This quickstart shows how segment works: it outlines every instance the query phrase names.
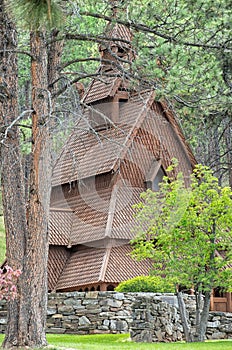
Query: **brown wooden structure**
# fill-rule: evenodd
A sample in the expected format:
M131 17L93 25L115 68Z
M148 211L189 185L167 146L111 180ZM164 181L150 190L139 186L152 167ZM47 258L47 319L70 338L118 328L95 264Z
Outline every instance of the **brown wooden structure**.
M51 202L49 264L49 289L59 291L111 290L122 281L140 275L147 275L151 267L151 261L136 262L130 257L131 247L129 242L133 237L134 219L132 205L140 201L140 193L149 187L156 191L167 167L174 156L179 162L177 171L182 171L187 183L196 161L177 122L171 106L167 101L159 102L155 100L155 91L141 84L135 88L130 86L130 82L114 64L116 55L126 61L134 59L134 54L130 44L131 36L129 29L121 25L115 25L108 34L119 40L100 46L100 53L103 59L113 63L103 63L99 69L100 77L92 80L82 100L85 105L83 113L77 121L73 131L62 150L54 169Z
M214 291L212 296L211 299L210 308L212 311L227 312L232 312L232 293L230 292L226 292L222 293L219 295Z

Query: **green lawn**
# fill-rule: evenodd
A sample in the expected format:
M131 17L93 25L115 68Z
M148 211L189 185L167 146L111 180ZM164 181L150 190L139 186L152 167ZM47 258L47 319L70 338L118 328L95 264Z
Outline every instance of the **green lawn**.
M49 343L49 350L55 350L61 348L85 350L129 350L144 350L142 349L151 350L227 350L232 349L232 340L228 341L213 341L202 343L155 343L151 344L147 343L134 343L130 342L128 334L104 335L85 335L81 336L75 335L62 335L48 334L47 339ZM3 339L3 335L0 335L0 343Z
M6 248L5 239L5 233L4 229L3 216L0 216L0 264L4 261L5 257L5 246Z

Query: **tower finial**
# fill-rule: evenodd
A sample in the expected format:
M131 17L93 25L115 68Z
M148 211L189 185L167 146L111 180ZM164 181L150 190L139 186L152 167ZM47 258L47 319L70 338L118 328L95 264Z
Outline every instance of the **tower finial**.
M123 0L108 0L110 8L112 14L111 17L115 20L111 20L106 27L105 33L107 37L111 37L114 39L111 41L107 41L99 46L99 50L102 58L113 61L116 61L118 57L123 59L122 64L124 59L125 64L132 62L135 58L135 54L132 45L132 34L129 27L122 24L117 23L117 19L119 16L120 9L124 10L121 6L126 2Z
M113 18L117 18L118 16L118 10L120 7L120 5L123 5L124 1L125 0L109 0L110 8L112 12L112 16Z

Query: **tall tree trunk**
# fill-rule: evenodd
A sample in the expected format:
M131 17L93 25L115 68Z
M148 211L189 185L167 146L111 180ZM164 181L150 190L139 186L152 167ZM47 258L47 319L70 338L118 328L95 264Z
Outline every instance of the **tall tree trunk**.
M227 152L226 154L226 158L228 166L228 179L229 185L232 189L232 141L231 137L232 125L231 116L229 116L225 119L224 123L225 127L224 135L225 145L226 146L225 151Z
M19 135L18 128L14 124L18 116L17 95L18 86L17 57L13 51L17 48L17 37L14 25L6 14L4 1L0 0L0 79L1 77L0 90L0 148L1 178L4 220L6 232L6 256L8 264L14 268L23 270L23 260L27 230L23 178L21 163L21 157L19 143ZM3 347L11 347L17 343L20 297L15 300L8 302L8 320ZM20 294L20 288L23 284L21 277L18 282L18 288Z
M201 308L201 304L202 294L199 290L198 292L198 287L195 291L195 297L196 313L195 311L196 317L196 330L194 338L196 341L198 336L197 336L199 332L200 322Z
M59 40L59 30L53 29L50 34L50 39L49 37L50 43L48 49L48 85L51 96L55 95L58 90L60 83L59 85L60 70L59 72L60 67L63 49L64 44L64 40ZM56 102L57 98L53 96L52 101L52 106L53 114L51 119L50 124L51 135L56 135L56 131L59 124L55 114L56 108ZM55 141L56 137L52 141L52 162L54 162L57 156L54 150Z
M49 92L47 88L47 62L45 32L33 32L30 37L31 47L31 53L35 59L31 62L32 85L32 107L34 111L32 114L32 148L29 199L27 215L28 219L28 233L26 249L24 261L23 278L27 283L21 295L21 303L19 329L19 345L23 346L27 345L40 347L47 344L45 331L46 323L47 299L47 269L48 247L48 229L51 175L49 120L49 113L50 99Z
M47 267L48 245L48 227L51 175L49 120L49 92L47 88L47 66L46 43L44 33L38 32L31 34L31 52L34 58L31 64L32 82L32 147L29 194L29 198L26 210L20 153L18 131L15 126L6 129L17 117L17 63L15 55L7 51L14 49L12 36L14 31L9 26L9 19L3 16L4 11L0 11L1 21L5 27L1 26L0 36L0 43L3 53L1 57L1 72L4 72L4 86L6 90L6 97L3 96L0 105L0 113L2 131L1 135L3 140L1 147L2 179L4 213L6 226L7 244L7 261L11 266L22 269L22 273L17 284L18 288L18 296L16 301L10 301L8 308L8 323L3 347L9 348L13 346L22 347L28 346L33 347L40 347L47 344L45 331L46 327L47 293ZM2 0L0 0L1 10L4 10Z
M48 51L48 84L51 94L55 94L58 90L59 83L58 81L59 75L60 77L59 71L62 55L64 43L64 40L59 40L59 30L55 29L53 29L50 35L50 43ZM53 104L55 103L55 99L53 99Z

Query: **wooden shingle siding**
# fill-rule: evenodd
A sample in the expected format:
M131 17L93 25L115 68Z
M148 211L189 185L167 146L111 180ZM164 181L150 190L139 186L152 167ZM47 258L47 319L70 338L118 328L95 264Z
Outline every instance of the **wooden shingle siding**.
M80 250L73 253L72 254L60 278L56 287L58 291L60 290L64 290L68 288L76 287L92 283L98 283L99 279L100 272L105 253L105 249L99 249L91 248L85 247L87 248L80 248Z
M69 243L72 226L73 218L73 212L71 211L62 211L54 209L50 210L49 233L49 244L54 245L52 244L59 245L68 245Z
M139 262L132 259L130 256L132 249L130 245L122 245L124 246L114 247L111 250L110 258L109 259L105 276L105 281L109 283L109 282L114 283L119 283L120 281L124 281L133 277L143 275L148 275L152 267L152 262L149 260Z
M50 245L49 249L48 264L48 288L49 290L53 290L56 288L57 282L70 256L70 251L64 247L60 246L54 246Z

